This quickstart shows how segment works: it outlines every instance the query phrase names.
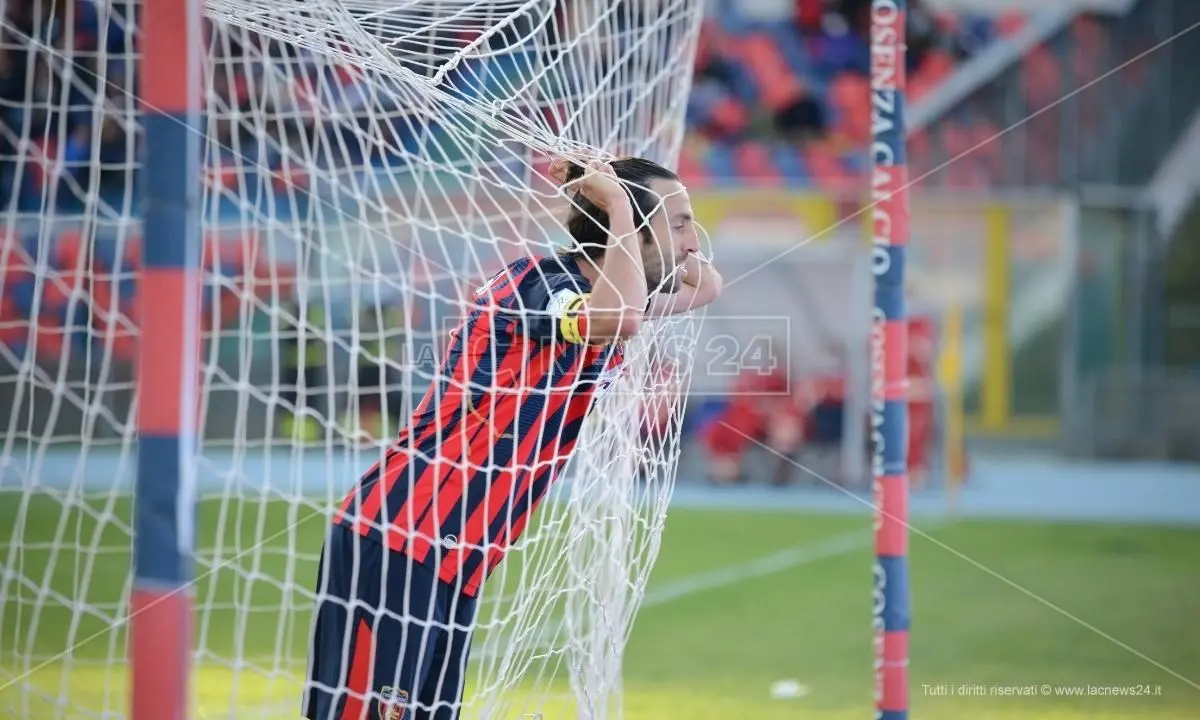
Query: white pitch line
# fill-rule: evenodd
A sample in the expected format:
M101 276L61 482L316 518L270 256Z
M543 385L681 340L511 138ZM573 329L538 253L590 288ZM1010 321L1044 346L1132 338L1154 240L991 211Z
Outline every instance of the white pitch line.
M648 591L640 607L644 608L666 604L682 598L738 583L746 580L768 576L782 571L846 553L867 546L873 537L870 533L858 531L833 537L823 541L790 547L753 560L739 562L670 581Z
M685 597L706 592L748 580L767 576L867 547L875 540L872 532L857 531L836 536L814 543L808 543L787 548L754 560L740 562L683 577L663 584L648 591L641 604L642 608L666 604ZM928 532L934 529L928 525L924 531Z

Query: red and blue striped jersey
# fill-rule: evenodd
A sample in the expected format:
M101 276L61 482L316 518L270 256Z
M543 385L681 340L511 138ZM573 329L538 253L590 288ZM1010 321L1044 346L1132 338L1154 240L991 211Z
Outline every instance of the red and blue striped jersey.
M478 289L468 315L454 331L439 372L397 440L347 495L334 521L380 539L388 547L435 568L439 577L473 596L525 528L530 517L573 452L585 418L596 398L615 381L623 356L621 344L587 345L580 317L591 288L572 256L521 259L511 264Z

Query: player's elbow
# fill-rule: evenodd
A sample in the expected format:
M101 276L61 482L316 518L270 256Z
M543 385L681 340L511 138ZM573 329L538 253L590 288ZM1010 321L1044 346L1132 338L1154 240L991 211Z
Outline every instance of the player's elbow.
M712 265L705 265L700 275L692 285L695 290L696 306L708 304L721 295L724 289L724 280L718 271Z
M723 293L724 287L724 281L721 275L715 269L711 269L704 277L699 287L704 291L707 297L714 299L718 297Z

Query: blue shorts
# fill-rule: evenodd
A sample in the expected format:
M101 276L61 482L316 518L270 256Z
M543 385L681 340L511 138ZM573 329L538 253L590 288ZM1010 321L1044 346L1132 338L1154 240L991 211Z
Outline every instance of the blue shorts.
M434 570L338 524L332 526L321 555L312 633L302 714L310 720L452 720L458 717L475 612L475 599L461 594L458 589L437 579Z

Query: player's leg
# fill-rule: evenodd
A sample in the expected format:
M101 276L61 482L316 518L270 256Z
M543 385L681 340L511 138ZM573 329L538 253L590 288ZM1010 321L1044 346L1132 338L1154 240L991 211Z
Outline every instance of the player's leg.
M930 452L935 416L935 408L932 402L917 401L909 403L909 423L908 452L910 483L914 489L922 488L930 469Z
M771 485L784 486L791 484L799 464L798 456L803 442L803 418L797 410L790 406L773 409L766 427L765 442L773 457L773 467L770 479Z
M421 711L414 714L412 720L458 720L464 691L471 640L476 614L476 599L459 593L457 588L440 583L440 613L446 620L444 627L448 630L440 635L440 642L435 646L429 672L421 688L420 701Z
M334 526L326 539L319 562L316 587L316 597L308 660L308 671L302 704L302 715L310 720L335 720L339 717L339 696L345 684L349 668L349 660L357 650L351 620L357 590L352 572L345 557L343 534L351 532L339 526Z
M324 548L309 664L310 674L305 692L304 716L311 720L392 720L400 717L429 662L423 659L419 634L415 642L407 642L412 618L388 608L406 610L413 617L427 617L430 610L429 594L417 591L406 597L409 589L404 577L409 565L405 556L387 551L377 540L361 536L346 527L332 526Z
M429 694L439 683L453 619L448 598L451 587L440 581L430 566L410 562L403 554L389 553L389 566L384 575L382 614L375 633L376 652L373 667L378 702L371 716L390 720L424 720L430 717L434 704Z
M720 413L705 433L704 442L708 455L709 481L715 485L726 486L737 484L744 480L742 463L747 447L749 437L753 437L753 419L739 399L735 399L727 408Z
M807 458L817 472L821 473L821 478L813 478L813 484L823 486L827 480L835 482L843 486L857 482L853 479L843 477L840 459L841 455L841 446L844 433L844 405L843 401L825 398L817 402L807 413L806 422L810 430L807 440Z

